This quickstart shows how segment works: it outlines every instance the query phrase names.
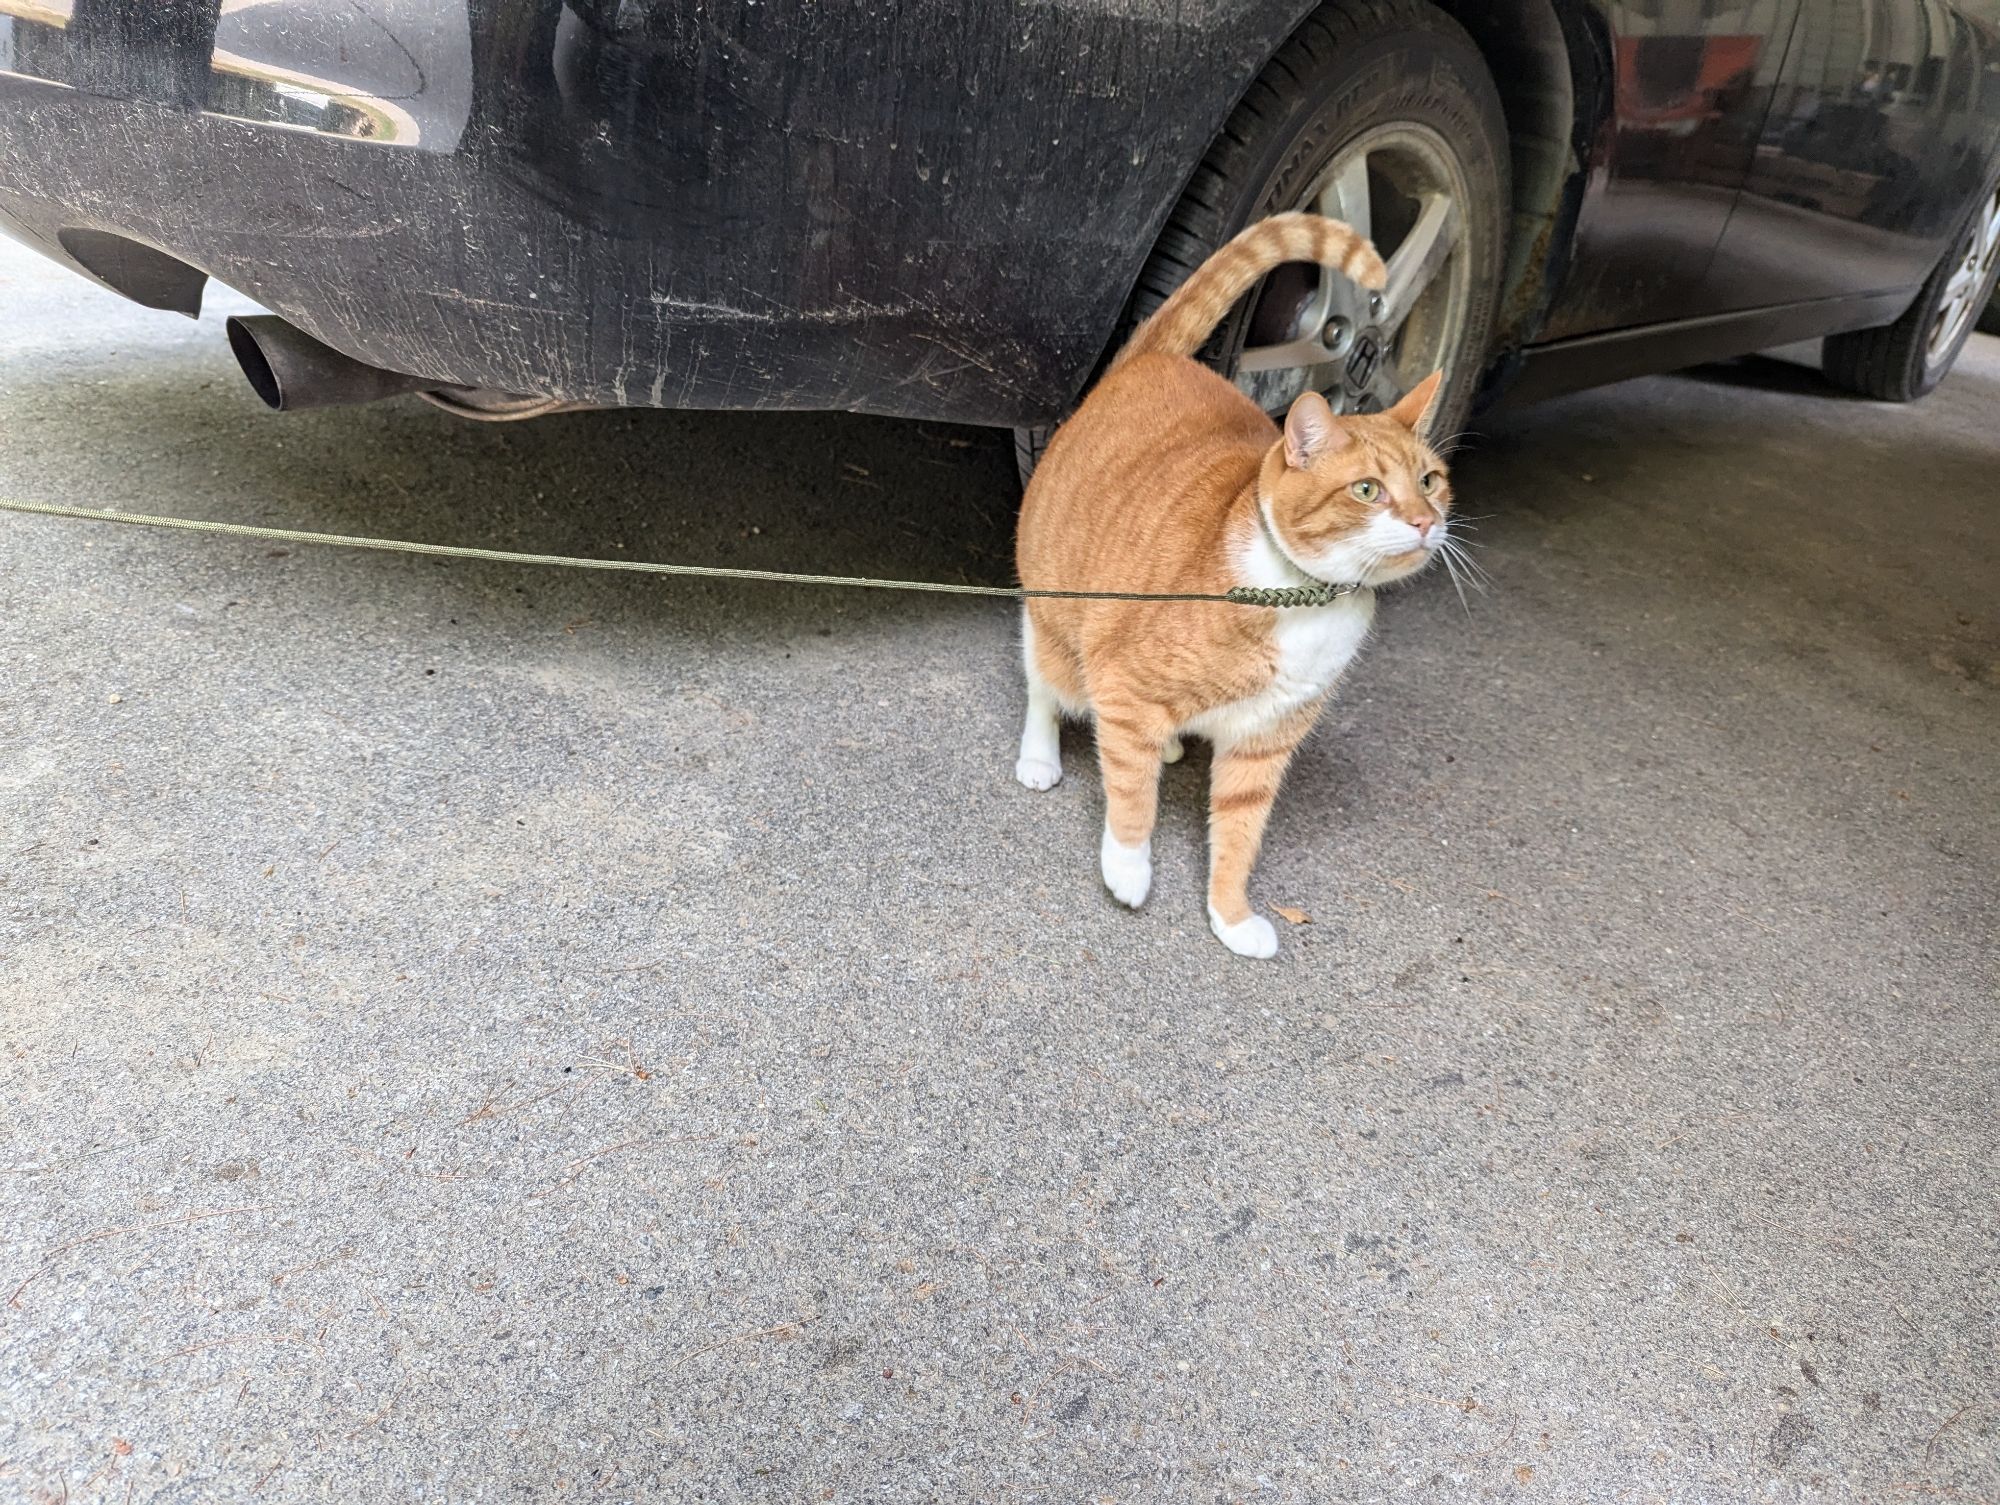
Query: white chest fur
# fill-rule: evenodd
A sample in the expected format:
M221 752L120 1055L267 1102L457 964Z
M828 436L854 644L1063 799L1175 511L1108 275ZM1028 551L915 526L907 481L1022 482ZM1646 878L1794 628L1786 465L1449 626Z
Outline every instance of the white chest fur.
M1355 659L1374 619L1374 590L1360 590L1324 606L1289 606L1280 611L1273 633L1278 650L1269 683L1255 693L1202 712L1185 728L1223 747L1263 731L1327 692ZM1259 525L1238 545L1238 565L1243 583L1261 586L1296 586L1313 582L1280 552Z
M1323 607L1289 609L1281 612L1276 632L1276 659L1270 681L1256 693L1208 711L1192 719L1185 729L1222 747L1264 731L1324 694L1340 677L1363 644L1373 619L1373 592L1362 591Z
M1280 609L1274 630L1275 660L1270 681L1258 692L1195 716L1185 730L1224 746L1267 729L1322 695L1341 677L1366 639L1374 613L1374 591L1363 589L1322 607ZM1257 586L1296 586L1311 582L1278 553L1260 527L1243 544L1240 556L1243 583Z

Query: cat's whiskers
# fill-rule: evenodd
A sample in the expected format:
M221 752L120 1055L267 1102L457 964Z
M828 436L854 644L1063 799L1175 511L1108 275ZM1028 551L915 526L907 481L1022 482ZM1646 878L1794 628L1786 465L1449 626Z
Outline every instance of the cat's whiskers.
M1467 543L1447 535L1447 541L1454 557L1477 587L1483 591L1491 585L1490 575L1473 556Z
M1441 535L1435 547L1433 555L1443 563L1448 579L1461 604L1461 608L1469 618L1470 612L1464 586L1455 559L1456 547L1447 535Z
M1490 581L1483 570L1470 556L1461 543L1446 533L1439 538L1436 551L1438 557L1444 563L1448 576L1466 614L1470 616L1469 603L1466 596L1467 584L1477 593L1486 590Z
M1484 583L1486 578L1484 570L1471 556L1468 543L1459 537L1459 529L1465 525L1459 520L1454 519L1440 530L1438 544L1440 551L1452 557L1465 568L1469 575Z
M1469 603L1457 569L1447 555L1445 560L1447 577L1461 606L1462 613L1469 619L1470 615Z

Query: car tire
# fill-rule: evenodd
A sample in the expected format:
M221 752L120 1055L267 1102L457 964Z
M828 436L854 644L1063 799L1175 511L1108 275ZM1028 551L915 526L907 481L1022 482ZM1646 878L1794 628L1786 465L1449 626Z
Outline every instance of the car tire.
M1890 325L1829 337L1824 344L1822 371L1835 384L1880 401L1908 402L1929 394L1948 374L1976 323L1982 326L2000 269L2000 183L1990 184L1907 311Z
M1024 489L1039 463L1055 430L1051 425L1014 428L1014 445L1018 474Z
M1453 297L1448 338L1440 344L1437 311L1427 314L1424 354L1438 346L1447 375L1429 430L1440 439L1457 433L1472 402L1493 328L1509 218L1509 143L1499 96L1479 51L1462 27L1426 0L1328 0L1301 25L1252 84L1188 184L1139 275L1116 345L1226 240L1254 220L1295 208L1318 207L1315 191L1330 170L1361 152L1365 160L1372 229L1385 258L1393 261L1397 245L1383 242L1384 231L1410 233L1431 193L1425 171L1433 169L1458 214L1457 240L1446 269ZM1309 277L1311 270L1282 268L1233 309L1198 356L1232 378L1255 325L1269 320L1280 274ZM1015 447L1024 484L1046 443L1048 430L1018 430ZM1268 411L1281 412L1292 396L1258 379L1246 383ZM1396 368L1398 383L1405 391L1429 372ZM1298 378L1321 389L1322 367L1297 367ZM1397 333L1392 354L1404 354L1413 317ZM1409 164L1372 142L1408 147Z

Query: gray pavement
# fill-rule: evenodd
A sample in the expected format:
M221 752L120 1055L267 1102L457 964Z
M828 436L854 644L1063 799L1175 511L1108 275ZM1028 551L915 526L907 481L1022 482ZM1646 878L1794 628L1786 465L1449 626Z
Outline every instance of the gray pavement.
M1069 736L1061 788L1033 796L1010 780L1019 699L1013 614L997 602L700 585L222 541L0 516L0 1499L30 1501L1559 1501L1994 1500L2000 1488L2000 1360L1996 1360L1996 871L2000 869L2000 341L1981 336L1944 390L1910 410L1837 398L1802 368L1764 360L1582 395L1488 423L1457 479L1493 587L1465 612L1441 579L1404 591L1283 796L1254 895L1307 913L1270 964L1235 960L1207 935L1201 901L1204 753L1167 773L1154 898L1135 916L1095 876L1100 798L1086 734ZM219 332L134 308L11 249L0 250L0 495L548 551L1004 582L1014 495L1006 443L989 433L817 415L583 414L509 427L463 425L416 403L278 418L253 404Z

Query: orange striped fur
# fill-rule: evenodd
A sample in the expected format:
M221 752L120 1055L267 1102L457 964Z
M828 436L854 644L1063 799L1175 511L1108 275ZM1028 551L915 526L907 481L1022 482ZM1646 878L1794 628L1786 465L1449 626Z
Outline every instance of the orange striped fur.
M1321 260L1379 287L1382 263L1371 246L1344 224L1294 213L1259 223L1219 250L1146 322L1051 444L1024 497L1016 555L1021 581L1030 588L1219 593L1237 585L1294 585L1323 580L1370 586L1324 607L1278 610L1219 604L1031 600L1026 604L1024 652L1029 704L1015 773L1028 788L1047 789L1060 779L1058 718L1093 716L1107 808L1099 859L1105 882L1119 900L1136 907L1151 889L1150 847L1160 771L1191 733L1211 741L1209 917L1216 934L1238 954L1265 956L1277 949L1271 925L1250 907L1246 888L1285 769L1371 625L1374 587L1415 574L1445 544L1451 495L1443 463L1420 432L1440 379L1434 373L1386 414L1336 415L1317 393L1300 397L1282 430L1228 381L1189 359L1240 295L1284 260Z
M1370 242L1346 224L1317 214L1294 212L1276 215L1254 223L1212 254L1136 331L1116 359L1121 362L1146 353L1193 356L1237 300L1275 267L1291 261L1338 268L1346 277L1369 289L1380 290L1386 285L1386 268Z

